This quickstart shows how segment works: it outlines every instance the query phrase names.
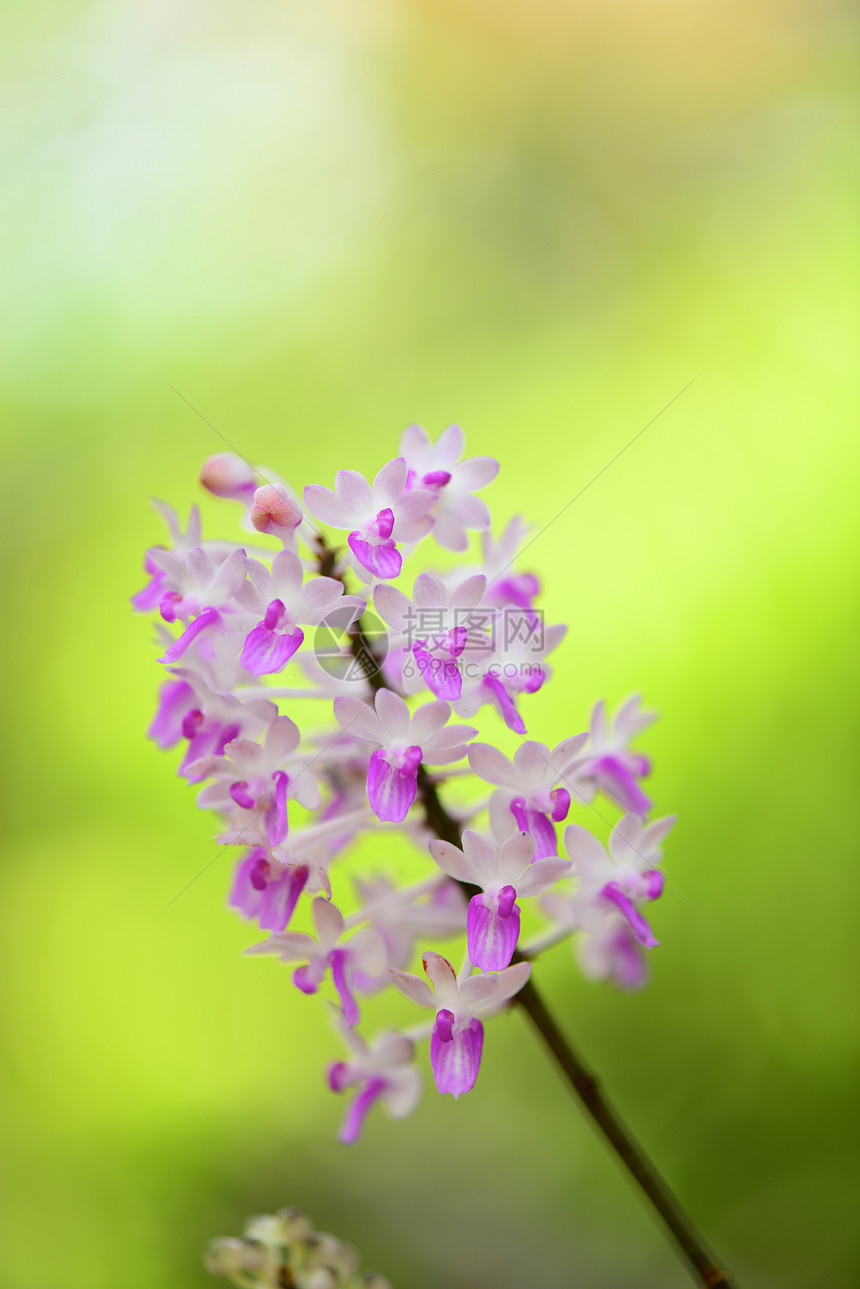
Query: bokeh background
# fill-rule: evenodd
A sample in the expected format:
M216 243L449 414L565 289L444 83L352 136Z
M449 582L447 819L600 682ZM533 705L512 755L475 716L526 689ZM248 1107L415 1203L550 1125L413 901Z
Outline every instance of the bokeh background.
M544 526L692 379L696 382L539 538L526 562L544 578L548 617L572 623L553 684L530 702L529 733L550 743L584 726L593 700L641 690L663 716L650 738L657 806L682 818L668 849L669 890L654 918L661 938L648 991L630 998L584 982L564 945L544 960L539 974L565 1025L745 1289L846 1289L858 1279L857 768L858 334L857 12L836 0L319 0L44 2L6 12L3 65L4 501L3 929L0 1282L5 1289L204 1289L200 1250L211 1235L238 1233L247 1214L298 1203L403 1288L679 1289L689 1281L638 1196L566 1094L518 1013L493 1023L477 1091L458 1103L431 1095L405 1124L378 1118L351 1151L333 1139L342 1107L323 1087L319 1070L338 1050L325 1018L274 963L239 956L255 934L224 909L230 859L222 855L164 913L160 910L215 856L210 827L166 756L143 739L158 678L150 627L128 609L145 546L162 538L149 496L189 506L201 460L224 444L164 382L169 379L241 451L300 482L329 482L340 465L372 472L393 454L403 425L463 423L473 452L499 455L504 468L488 496L500 520L519 510ZM234 535L232 510L206 505L210 534Z

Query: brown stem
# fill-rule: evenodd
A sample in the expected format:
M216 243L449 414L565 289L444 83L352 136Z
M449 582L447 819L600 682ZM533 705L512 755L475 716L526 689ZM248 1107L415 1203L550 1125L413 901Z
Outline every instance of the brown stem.
M718 1268L693 1224L660 1174L604 1096L596 1079L578 1057L547 1007L532 978L511 1001L523 1009L536 1029L573 1095L577 1097L616 1154L619 1161L639 1186L704 1289L734 1289L728 1275ZM439 838L457 846L461 844L461 828L442 803L436 785L422 765L418 769L418 791L428 827ZM355 656L374 657L369 644L358 623L351 633ZM320 565L331 575L334 568L332 553L321 543ZM380 669L376 668L367 678L374 691L386 686ZM469 898L478 892L478 888L465 883L460 883ZM515 953L513 961L522 961L522 955Z
M615 1152L620 1161L641 1188L705 1289L732 1289L731 1283L724 1272L718 1269L695 1228L664 1180L604 1096L595 1078L576 1054L547 1007L532 977L511 1001L525 1011L555 1061L560 1072ZM461 828L443 806L435 784L421 765L419 770L418 787L428 826L441 839L460 846ZM470 898L479 889L460 883ZM515 953L513 961L523 961L522 955Z
M705 1289L733 1289L728 1276L716 1266L701 1237L658 1171L602 1093L596 1079L581 1061L558 1026L531 978L513 1000L526 1012L574 1093L615 1152L620 1162L638 1184Z

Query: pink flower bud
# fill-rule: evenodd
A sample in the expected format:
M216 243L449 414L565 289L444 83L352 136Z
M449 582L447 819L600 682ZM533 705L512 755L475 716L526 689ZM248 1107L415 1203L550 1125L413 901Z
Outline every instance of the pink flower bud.
M273 485L265 485L255 490L250 515L252 526L259 532L277 534L279 529L293 529L301 523L302 513L281 487Z
M207 490L217 496L249 502L253 496L256 486L255 472L249 464L233 453L223 452L209 457L201 467L200 482Z

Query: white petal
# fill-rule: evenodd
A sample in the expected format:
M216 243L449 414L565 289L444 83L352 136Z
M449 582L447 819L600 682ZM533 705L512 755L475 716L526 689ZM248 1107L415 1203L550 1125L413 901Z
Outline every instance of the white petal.
M372 489L372 508L374 512L387 508L392 508L403 492L405 486L408 467L403 457L398 457L387 463L376 475Z
M309 580L302 588L294 603L295 619L299 622L316 626L324 616L338 605L343 595L343 584L336 579L325 577L316 577Z
M350 734L382 745L385 740L385 733L382 723L374 710L366 703L361 700L348 697L335 697L333 704L334 716Z
M580 875L586 876L593 870L607 864L608 857L601 843L585 828L580 825L569 825L565 830L564 836L565 848Z
M643 832L642 839L646 852L653 852L665 838L677 821L677 815L669 815L648 825Z
M373 597L375 608L382 618L397 631L403 630L403 621L409 613L414 615L411 600L400 590L387 584L376 586Z
M641 710L641 695L637 693L628 698L621 706L616 713L614 724L616 735L623 742L628 742L658 719L657 712Z
M420 1006L436 1009L436 1002L432 992L427 983L413 974L390 968L389 972L393 984L409 999Z
M214 576L214 566L203 548L196 547L189 551L186 557L186 567L191 578L197 587L208 587ZM238 550L232 554L242 554Z
M581 751L587 742L589 736L587 731L564 740L553 749L549 756L551 764L562 771L566 769L568 765Z
M349 470L339 470L335 479L335 493L346 511L359 526L374 513L370 484L360 472Z
M523 962L505 968L501 973L493 973L470 977L461 987L461 997L463 1008L474 1014L499 1006L517 993L527 981L531 972L531 963Z
M403 1034L390 1031L384 1033L375 1040L373 1046L374 1052L382 1065L386 1067L394 1067L407 1065L412 1061L415 1051L414 1043Z
M295 723L288 716L279 716L270 726L266 736L266 747L267 759L275 767L292 754L300 740L300 732Z
M272 562L272 580L279 597L286 606L293 606L301 590L304 573L302 565L298 557L290 551L280 551L274 558Z
M420 1072L413 1068L406 1068L398 1072L396 1080L389 1083L389 1089L385 1096L385 1104L390 1115L395 1119L403 1118L410 1114L417 1104L421 1095L423 1082Z
M317 932L320 948L329 948L334 945L342 933L344 926L344 920L340 912L335 905L323 897L318 897L313 902L312 909L313 917Z
M160 571L164 572L174 583L181 584L184 578L185 570L185 562L173 552L157 548L152 548L146 552L148 559L152 561Z
M495 848L489 840L474 830L466 830L463 834L463 848L479 884L485 887L496 881L498 866L498 854Z
M525 791L531 788L540 788L544 783L548 785L558 777L549 761L549 749L542 743L530 741L520 745L515 753L513 763L521 789Z
M459 424L453 423L444 429L435 444L434 459L438 464L438 468L445 468L459 461L465 446L465 435Z
M247 955L277 954L283 961L292 961L308 958L315 948L314 943L310 936L302 933L284 932L269 936L267 940L251 946L244 951Z
M559 858L546 857L534 861L526 872L516 884L516 888L518 896L528 897L540 894L546 890L564 877L569 876L572 871L572 865L569 861Z
M376 977L382 976L388 966L388 956L385 943L382 936L376 929L368 927L356 933L349 942L350 953L355 955L358 964L361 970L369 976Z
M497 460L488 456L468 458L459 464L454 472L454 478L458 489L471 492L482 488L488 484L497 476L500 466Z
M417 664L411 653L405 653L403 660L403 666L400 680L401 686L406 694L411 696L420 692L425 688L424 674Z
M317 809L321 803L321 794L319 784L314 773L305 766L291 780L288 786L288 795L305 808L311 810Z
M568 631L568 626L565 624L553 624L546 627L544 638L545 647L543 653L546 655L554 651L565 637Z
M375 702L376 710L382 726L391 739L401 739L408 736L410 725L410 714L408 706L405 701L391 690L384 688L377 692Z
M186 543L193 546L199 544L201 537L201 519L199 507L196 504L191 507L187 524L185 538Z
M410 736L416 743L424 748L433 744L434 738L446 724L452 712L448 703L441 701L433 701L425 704L416 709L412 717L410 731ZM467 727L455 727L461 729Z
M220 567L211 584L207 593L207 597L214 605L223 604L235 596L245 581L245 556L243 550L234 550Z
M252 558L247 558L245 564L245 571L250 583L245 590L253 589L266 606L275 597L275 593L271 573L260 561Z
M515 790L517 786L516 776L511 762L494 746L483 743L473 743L469 749L468 756L470 767L476 775L486 782L501 786L509 787Z
M350 510L332 490L321 485L310 484L304 488L303 495L305 506L315 518L332 527L339 528L353 528L353 517Z
M196 804L200 809L229 810L233 804L229 790L230 784L225 781L217 781L202 789L196 796ZM191 763L187 768L187 773L197 777L208 777L213 771L208 767L215 758L202 758Z
M601 699L596 703L592 713L590 725L591 736L596 748L602 747L607 741L609 732L606 711L605 700Z
M475 882L476 875L472 865L460 849L445 841L434 839L429 844L428 848L432 857L443 870L458 881L470 883Z
M429 456L430 443L426 432L423 427L417 424L411 424L405 428L401 437L400 448L401 454L414 469L420 473L426 473L425 464Z
M413 518L397 517L392 536L396 542L411 542L419 540L430 532L434 525L434 519L430 514L424 513Z
M423 760L434 766L443 766L452 764L463 759L467 750L467 746L465 742L441 749L433 747L424 750ZM471 727L457 727L462 729Z
M403 495L397 502L394 508L396 522L395 537L403 538L412 531L411 525L426 516L438 499L436 494L428 489L416 489ZM427 523L425 531L432 525Z
M491 515L486 502L482 499L467 493L449 499L445 498L445 513L465 528L483 530L489 529L491 522Z
M514 815L509 807L517 794L512 790L505 788L498 788L491 796L489 806L489 814L492 834L497 843L501 843L515 831L519 831Z
M432 760L434 755L443 751L447 752L468 742L478 732L474 726L460 724L454 724L445 727L429 738L422 744L425 754L425 759Z
M531 864L535 846L534 838L529 833L517 830L505 840L500 848L497 865L498 881L502 884L513 884L520 890L518 879Z
M413 602L417 608L438 608L447 606L448 599L444 584L437 578L424 572L417 577L413 589Z
M436 516L433 531L433 535L439 545L448 550L456 552L467 551L469 542L467 534L463 526L443 513Z
M426 973L432 984L436 995L436 1005L456 1010L459 988L456 974L450 962L443 956L434 952L428 952L423 955L422 964Z
M450 600L452 607L463 608L475 608L482 601L487 585L487 578L482 574L477 574L468 578L452 592Z

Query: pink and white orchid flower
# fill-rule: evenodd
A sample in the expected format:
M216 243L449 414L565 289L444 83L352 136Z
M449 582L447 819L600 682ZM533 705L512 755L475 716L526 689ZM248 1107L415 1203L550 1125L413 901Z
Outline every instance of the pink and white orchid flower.
M423 968L433 987L432 991L424 981L412 974L392 969L390 975L397 988L419 1006L435 1010L436 1014L430 1046L431 1064L437 1089L441 1094L450 1093L456 1099L473 1088L479 1071L483 1050L484 1028L479 1016L499 1010L524 986L531 972L531 964L523 961L496 973L469 976L461 985L449 960L434 952L426 952L422 960Z
M436 697L451 701L459 699L463 686L462 666L471 659L488 655L491 651L485 628L486 614L481 614L479 607L486 587L486 578L479 574L467 579L450 591L441 579L425 573L416 578L411 599L398 589L387 585L377 586L373 603L383 619L391 626L393 635L392 646L404 652L401 680L405 692L414 694L426 686Z
M400 575L403 559L396 543L413 541L425 535L433 525L428 513L436 500L435 492L420 488L407 491L408 465L402 457L389 462L377 473L372 487L361 473L350 470L337 471L334 490L313 483L304 488L304 502L314 517L335 528L350 529L348 543L357 560L373 577L390 578Z
M358 973L370 977L382 976L388 966L383 939L373 928L366 926L344 941L345 921L337 907L323 896L313 900L312 911L316 932L316 939L307 934L288 931L273 934L266 940L244 951L253 955L273 954L285 962L297 961L304 963L293 972L293 983L304 993L315 994L330 969L334 986L341 1000L345 1025L351 1027L359 1021L360 1013L355 994L355 979Z
M440 839L429 842L430 853L443 870L458 881L481 888L482 893L473 896L469 904L467 919L467 948L471 962L483 971L500 971L510 963L517 945L520 927L519 898L539 895L572 870L570 861L555 856L534 859L534 839L526 832L515 832L498 845L471 829L463 832L462 849Z
M376 694L374 708L358 699L339 697L334 700L334 714L345 730L355 737L378 744L378 749L370 757L367 784L368 799L378 818L390 822L402 822L416 798L418 769L422 761L437 765L458 761L466 754L466 745L476 732L474 727L463 725L446 725L452 710L446 702L429 702L411 712L405 701L390 690L380 689Z
M486 503L472 494L492 482L499 470L499 462L491 457L477 457L461 460L465 444L465 436L459 424L450 424L432 444L421 425L414 424L407 427L402 435L400 449L409 469L408 484L410 488L429 489L435 495L432 509L433 535L439 544L452 551L466 551L468 544L467 530L486 530L490 524L490 514Z
M339 1093L354 1089L339 1135L339 1140L345 1144L352 1144L360 1137L366 1115L375 1104L380 1103L394 1120L410 1115L420 1099L423 1079L414 1065L415 1048L413 1042L403 1034L385 1032L368 1045L354 1029L341 1027L341 1032L352 1053L349 1060L335 1062L328 1068L328 1083L332 1091Z
M490 801L490 816L494 831L501 837L515 828L531 833L535 842L535 859L558 854L555 824L567 819L571 801L568 778L578 763L578 755L588 739L587 732L565 740L550 751L543 743L528 741L517 748L512 761L490 744L474 742L468 749L469 764L474 773L487 782L498 786Z
M307 763L296 762L294 755L300 740L299 729L289 717L281 716L271 722L263 745L244 739L235 739L226 745L223 756L212 756L190 765L189 770L200 777L212 778L216 781L200 791L197 802L202 808L217 809L231 814L238 840L248 843L257 838L263 844L274 847L282 843L288 834L287 799L294 798L307 809L316 809L320 803L319 785L313 774L306 772ZM290 765L291 775L285 768Z
M598 790L603 790L623 809L644 817L653 805L638 781L651 772L648 758L631 750L629 745L634 738L656 720L656 713L641 710L641 695L630 696L621 706L613 719L608 715L604 700L597 701L592 714L587 759L582 763L577 775L578 784L587 800L591 800Z
M572 905L579 927L592 932L600 930L608 913L616 911L625 919L636 942L649 950L659 944L639 906L659 898L664 888L663 875L655 868L662 856L661 843L676 822L676 816L669 816L645 825L637 815L628 812L611 832L608 851L586 828L571 824L565 831L565 847L580 880Z
M236 599L250 614L263 619L247 634L240 660L242 666L256 676L280 672L305 639L301 626L317 626L334 608L351 610L354 618L359 617L367 604L361 597L344 595L344 584L335 578L313 577L305 581L301 562L293 552L283 551L273 557L271 572L256 559L246 561L247 580ZM342 629L348 623L339 621Z
M222 621L221 610L236 612L236 596L245 581L246 556L243 549L235 549L218 565L202 547L195 547L182 558L173 552L154 550L150 552L152 561L164 574L164 589L159 602L159 611L164 622L185 621L190 622L180 637L167 648L161 661L172 664L179 660L203 631L219 627Z

